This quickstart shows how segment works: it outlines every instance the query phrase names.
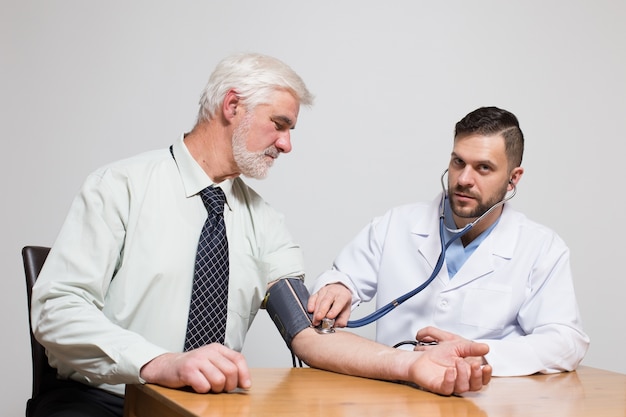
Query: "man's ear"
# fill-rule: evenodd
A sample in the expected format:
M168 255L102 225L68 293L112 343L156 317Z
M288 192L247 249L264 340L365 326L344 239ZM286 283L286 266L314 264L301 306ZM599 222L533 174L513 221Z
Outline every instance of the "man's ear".
M523 176L524 170L522 167L517 167L512 170L510 178L509 183L516 186Z
M238 94L234 89L230 89L226 94L222 106L222 113L224 118L230 122L232 122L236 115L239 107L240 101Z

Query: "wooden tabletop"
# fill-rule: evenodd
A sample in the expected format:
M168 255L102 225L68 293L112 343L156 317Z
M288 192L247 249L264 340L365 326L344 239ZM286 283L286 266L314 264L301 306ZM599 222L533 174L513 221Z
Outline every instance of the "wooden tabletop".
M580 367L576 372L508 378L494 378L482 391L449 397L436 395L406 385L348 376L307 368L251 369L253 385L250 390L223 394L199 394L184 390L175 390L152 385L133 385L127 387L125 417L202 417L231 415L260 417L269 416L315 416L334 417L367 416L416 417L420 416L463 417L485 416L528 417L547 416L551 417L568 416L626 417L626 375L588 367Z

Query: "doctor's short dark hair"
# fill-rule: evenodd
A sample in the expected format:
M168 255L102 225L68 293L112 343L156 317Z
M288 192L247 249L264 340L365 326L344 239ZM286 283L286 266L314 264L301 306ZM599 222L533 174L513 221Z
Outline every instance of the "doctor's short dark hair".
M471 134L478 134L486 136L498 135L501 134L505 140L505 149L510 168L518 167L521 165L524 148L524 137L517 118L514 114L506 110L495 107L481 107L471 112L461 119L455 126L454 138L456 139Z

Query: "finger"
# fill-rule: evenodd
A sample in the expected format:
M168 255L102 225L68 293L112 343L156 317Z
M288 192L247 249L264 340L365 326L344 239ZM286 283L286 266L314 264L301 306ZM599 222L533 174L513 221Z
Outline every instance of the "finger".
M492 367L489 365L484 365L482 368L482 383L483 385L487 385L490 381L492 376Z
M334 318L334 316L331 316L329 312L332 307L334 299L333 295L325 291L324 293L319 295L313 316L313 324L316 325L320 323L323 318Z
M450 339L451 334L447 332L432 326L429 326L419 330L416 335L416 340L431 341L444 341Z
M463 357L467 357L471 356L482 357L486 355L489 351L489 346L484 343L479 343L472 342L468 343L464 343L461 345L459 345L459 355Z
M342 310L335 320L335 327L346 327L350 316L351 310L349 304L347 307Z
M193 373L188 375L183 381L185 385L191 387L195 392L200 393L207 393L211 391L211 384L204 372L200 369L196 369Z
M249 389L251 386L251 378L249 369L246 361L244 356L240 353L225 347L223 347L224 351L224 356L235 366L235 370L236 378L234 378L234 386L228 385L228 391L235 389L237 387L244 389Z
M455 367L457 374L455 383L454 392L458 394L468 391L470 388L470 377L471 373L469 364L461 358L457 358L455 362Z
M200 375L194 374L192 383L189 384L195 391L203 393L211 391L216 393L233 390L240 385L250 385L250 378L245 360L241 354L226 347L220 344L215 343L201 348L204 351L203 358L199 363L197 367L197 371Z
M469 387L470 391L477 391L481 389L483 385L483 368L476 362L471 364L470 368L470 372Z
M351 304L350 305L351 297L347 298L342 294L334 293L332 303L329 307L326 317L331 318L336 320L343 316L347 323L347 317L349 316Z
M435 390L435 392L445 395L451 395L454 391L455 386L455 382L457 378L456 369L453 367L449 367L445 370L442 382L438 390Z
M210 387L209 391L216 393L219 393L225 391L225 387L232 384L227 382L228 377L228 373L231 373L235 372L235 366L229 360L218 354L212 356L202 363L199 369ZM195 386L193 386L194 390L198 391Z
M225 387L227 383L227 376L217 367L213 367L203 372L205 376L210 385L210 391L216 393L220 393L225 391Z
M318 295L318 293L312 294L309 298L307 305L307 310L309 313L313 313L315 311Z

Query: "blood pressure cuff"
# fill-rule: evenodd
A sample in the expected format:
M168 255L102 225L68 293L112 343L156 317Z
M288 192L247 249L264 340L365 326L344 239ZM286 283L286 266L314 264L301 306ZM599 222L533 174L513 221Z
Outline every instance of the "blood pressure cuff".
M310 295L302 280L298 278L285 278L279 280L270 287L267 292L265 298L261 307L266 309L290 350L291 348L291 342L296 335L307 327L311 327L312 321L312 314L307 312L307 304Z

